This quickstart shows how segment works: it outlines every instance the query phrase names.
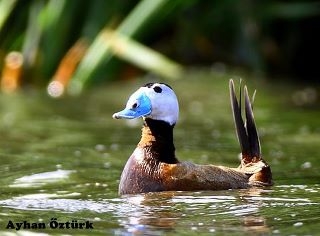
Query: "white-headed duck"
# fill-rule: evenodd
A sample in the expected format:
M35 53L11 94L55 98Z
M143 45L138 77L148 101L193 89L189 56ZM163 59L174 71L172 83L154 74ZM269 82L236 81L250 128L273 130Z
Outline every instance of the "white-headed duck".
M119 119L132 119L142 117L144 121L142 131L142 137L136 148L128 160L122 173L119 186L119 194L130 194L165 191L188 191L211 190L221 190L247 188L257 186L259 187L272 185L272 175L270 166L261 158L260 143L255 124L251 105L246 86L244 86L245 123L241 114L241 92L239 103L235 94L234 84L231 79L229 85L231 103L236 130L241 149L242 155L240 166L236 168L212 165L200 165L178 160L175 154L175 147L173 141L173 129L178 119L179 111L178 101L174 91L169 85L162 83L149 83L143 86L131 95L126 105L125 109L114 114L112 118Z

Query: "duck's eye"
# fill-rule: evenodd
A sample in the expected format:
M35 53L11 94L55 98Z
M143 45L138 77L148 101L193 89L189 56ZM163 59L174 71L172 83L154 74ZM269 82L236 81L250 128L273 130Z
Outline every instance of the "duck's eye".
M132 104L131 108L133 109L137 108L139 104L137 103L139 102L136 102Z
M161 93L162 92L162 88L158 86L156 86L152 89L157 93Z

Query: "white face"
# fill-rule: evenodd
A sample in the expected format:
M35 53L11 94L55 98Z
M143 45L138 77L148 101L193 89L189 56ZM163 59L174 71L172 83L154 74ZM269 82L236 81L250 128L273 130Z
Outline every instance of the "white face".
M160 120L168 122L171 126L177 122L179 113L179 107L177 98L173 90L168 86L164 84L160 83L149 83L139 89L131 95L124 110L114 114L113 117L118 119L122 118L131 119L140 117L151 118L155 120Z
M145 89L145 92L149 98L151 102L152 106L152 110L151 114L147 117L157 120L162 120L167 122L171 124L171 125L176 123L178 119L179 113L179 106L177 98L173 90L165 84L155 83L150 88L146 87L141 87Z

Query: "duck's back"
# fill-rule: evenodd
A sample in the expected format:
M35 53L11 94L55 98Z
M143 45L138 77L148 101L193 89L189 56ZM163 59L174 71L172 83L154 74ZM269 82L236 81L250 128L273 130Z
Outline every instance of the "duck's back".
M231 189L246 188L250 186L248 181L250 176L241 171L237 169L222 166L208 165L198 165L193 163L187 162L181 162L177 164L164 164L162 173L163 173L164 188L167 190L190 191L201 190L222 190Z
M255 184L250 182L250 177L254 175L254 173L247 173L239 168L230 168L222 166L208 165L199 165L188 162L181 162L174 164L170 164L162 162L158 162L141 158L142 152L138 147L128 160L122 173L119 188L119 194L130 194L148 192L171 191L189 191L212 190L223 190L232 189L247 188ZM256 174L262 169L260 168L255 170Z

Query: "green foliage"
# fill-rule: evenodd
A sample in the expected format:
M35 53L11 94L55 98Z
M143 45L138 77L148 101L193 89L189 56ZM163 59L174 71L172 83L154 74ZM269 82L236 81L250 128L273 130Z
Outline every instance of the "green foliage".
M106 35L104 29L96 38L89 49L86 55L80 64L76 72L73 80L71 84L71 89L72 93L79 93L90 78L99 65L107 62L110 60L114 53L108 42L110 36ZM133 37L139 29L143 27L144 23L148 21L155 13L161 9L163 5L168 4L168 0L155 0L151 1L145 0L139 3L129 14L122 22L118 27L117 31L129 37ZM134 55L130 51L126 50L120 49L123 53L121 54L130 54L133 56L130 56L132 63L135 59L134 56L135 56L137 60L141 57L147 57L153 52L146 50L142 50L141 47L135 47ZM159 71L161 75L166 75L166 73L161 73L162 70L166 70L166 67L160 67L159 70L156 67L154 71ZM144 64L137 63L138 66L151 68L147 66L143 66L148 62L146 60ZM125 48L132 48L133 43L131 41L130 46ZM118 41L118 36L117 38L113 37L113 41ZM120 46L124 47L123 42ZM159 61L163 61L160 58ZM170 77L170 75L166 77Z
M184 65L193 64L211 64L216 61L245 66L257 71L267 71L269 66L285 68L289 65L285 63L290 60L292 55L301 43L302 38L299 34L301 27L294 25L290 27L285 27L283 41L279 41L277 33L279 29L274 27L275 22L284 21L286 25L300 20L319 16L320 8L319 2L309 1L300 1L286 2L274 0L270 1L237 1L227 0L223 1L173 0L144 0L138 1L112 0L108 1L98 0L32 0L28 1L0 0L0 68L5 66L3 62L6 55L12 51L22 52L23 58L23 71L22 75L25 83L47 84L63 66L68 67L64 63L65 58L79 40L85 40L87 48L74 59L75 69L68 74L71 83L68 90L78 94L89 84L104 80L112 80L121 78L126 72L128 65L169 78L176 78L181 77L182 68L176 61ZM141 60L142 56L147 58L155 55L162 62L158 65L148 65L148 60ZM106 34L110 30L120 37L112 37L112 48ZM119 50L119 46L124 40L126 50ZM179 68L177 73L163 66L168 64L168 68ZM282 53L287 53L283 58Z

